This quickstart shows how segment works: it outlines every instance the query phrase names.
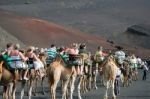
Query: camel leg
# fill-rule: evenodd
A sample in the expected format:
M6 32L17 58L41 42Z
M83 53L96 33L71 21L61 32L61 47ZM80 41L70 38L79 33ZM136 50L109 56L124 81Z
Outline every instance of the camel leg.
M94 79L95 73L93 76L92 74L91 81L91 87L93 90L94 86Z
M132 84L132 75L130 73L129 82L128 80L129 86Z
M123 83L123 87L125 87L126 83L125 85L126 81L126 76L124 76L123 81L122 85Z
M90 91L92 87L91 86L91 82L92 80L91 76L89 76L88 81L88 87L89 91Z
M16 83L14 83L13 86L12 95L12 99L17 99L15 98L16 88Z
M74 99L73 98L74 87L76 76L76 75L72 75L70 87L70 99Z
M129 77L127 77L127 88L129 85Z
M116 96L114 90L114 86L115 84L114 83L116 82L112 81L112 99L116 99ZM117 83L119 83L118 81ZM119 89L118 88L118 90L119 90Z
M138 80L138 71L136 69L136 80Z
M66 95L68 83L69 83L69 79L68 79L64 81L63 82L62 95L62 99L66 99ZM70 87L70 89L71 89L71 88ZM55 98L54 97L54 99L55 99Z
M33 81L31 79L30 81L28 94L29 96L28 95L29 98L27 99L31 99L32 94L32 90L33 86L31 85L33 85Z
M96 82L97 78L96 80L97 76L97 72L94 77L94 89L98 89Z
M127 74L124 78L124 86L126 86L127 88L128 84L128 79Z
M86 93L88 91L87 86L88 88L87 84L88 86L88 75L89 71L90 71L88 66L85 66L85 70L86 74L84 76L84 89Z
M86 85L85 84L86 80L85 82L86 78L85 80L85 75L83 75L83 78L82 76L81 81L80 92L84 93L86 91L85 88Z
M22 81L21 84L21 98L19 99L23 99L25 86L26 82Z
M137 80L136 79L135 75L136 77L135 69L133 72L133 81Z
M82 79L81 84L81 89L80 90L82 94L84 91L84 84Z
M55 80L57 79L49 79L50 91L51 95L51 99L56 99L56 91L57 85L59 81L59 79ZM51 77L53 78L52 75Z
M83 76L83 80L82 78L83 86L83 91L85 94L86 91L86 87L85 89L86 85L86 79L84 74Z
M80 89L81 87L82 77L83 76L79 77L78 88L77 86L78 90L78 99L82 99Z
M124 84L125 80L124 75L122 73L120 79L121 77L121 83Z
M35 97L36 95L38 91L37 92L38 83L38 79L39 81L38 76L36 79L35 77L35 81L34 92Z
M44 86L44 81L45 77L42 77L41 85L42 87L42 94L45 95Z
M3 99L8 99L8 97L7 92L8 88L9 87L5 86L3 88Z
M92 65L90 65L88 73L88 90L90 91L92 87L91 88L92 76Z
M13 83L10 83L9 86L9 88L7 88L8 95L8 99L12 99L12 95ZM9 89L9 90L8 91L8 89Z
M96 84L98 72L98 64L96 64L96 67L94 79L94 88L97 89L98 89L97 85Z
M108 99L108 92L107 94L109 86L109 82L107 80L106 84L105 89L106 87L105 92L104 99Z
M86 93L88 91L87 88L87 84L88 80L87 79L87 75L85 75L84 84L84 88Z

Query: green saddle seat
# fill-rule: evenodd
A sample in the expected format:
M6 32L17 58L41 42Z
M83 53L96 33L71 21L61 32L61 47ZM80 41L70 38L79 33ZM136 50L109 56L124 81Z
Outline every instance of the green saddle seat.
M49 50L47 51L48 57L46 61L46 64L51 64L56 57L57 56L57 52L54 50Z
M68 54L65 54L61 55L61 56L63 60L67 67L68 65L69 67L72 66L78 66L79 64L80 63L76 60L72 61L69 60L69 55Z

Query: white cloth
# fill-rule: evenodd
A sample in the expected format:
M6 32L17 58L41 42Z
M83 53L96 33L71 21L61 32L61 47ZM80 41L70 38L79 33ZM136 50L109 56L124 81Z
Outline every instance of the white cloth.
M143 63L142 62L141 58L137 58L137 63L139 64Z
M125 53L122 51L116 51L115 54L116 59L117 58L119 63L122 64L125 59Z
M120 68L118 68L116 74L116 76L120 76L121 75L121 71Z
M144 64L143 69L144 70L148 71L148 69L147 65Z
M25 69L29 67L22 61L21 60L20 56L11 56L12 62L10 65L11 68L18 69Z
M137 59L135 58L131 58L130 61L131 64L137 64Z
M35 61L33 62L35 70L37 70L41 68L44 68L44 66L42 62L40 61Z

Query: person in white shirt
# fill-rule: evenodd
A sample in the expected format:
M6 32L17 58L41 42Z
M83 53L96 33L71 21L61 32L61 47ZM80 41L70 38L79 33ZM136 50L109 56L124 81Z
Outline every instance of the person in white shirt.
M141 65L142 61L140 57L138 55L137 57L137 67L140 68L141 68Z
M137 63L137 59L134 54L133 54L130 59L131 67L131 68L136 70L137 72L137 66L138 68Z
M115 58L116 58L118 63L120 66L121 67L125 59L125 52L121 50L123 49L120 47L118 47L118 51L115 52Z
M143 76L142 80L146 80L147 76L148 67L147 66L145 61L142 66L143 66Z

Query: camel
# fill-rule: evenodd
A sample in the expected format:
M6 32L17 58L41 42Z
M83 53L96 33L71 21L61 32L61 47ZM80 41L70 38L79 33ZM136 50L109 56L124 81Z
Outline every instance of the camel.
M123 86L129 86L131 83L132 69L130 67L129 63L126 61L124 61L123 64L123 68L121 68L121 69L123 76Z
M98 73L98 64L95 64L94 60L93 56L94 58L93 54L90 58L89 64L91 65L87 67L89 68L85 68L88 70L86 70L87 72L82 76L81 87L81 92L83 92L84 93L93 89L97 89L98 88L96 84L96 82L97 78L96 80Z
M97 89L96 83L96 79L98 72L97 74L98 70L97 71L95 67L93 70L94 65L93 67L93 61L91 56L90 56L87 62L85 63L87 64L83 64L85 65L83 66L87 68L84 68L84 73L83 78L81 84L81 92L85 93L86 92L91 90L92 88ZM89 66L86 66L87 65Z
M3 87L3 99L15 99L16 86L19 76L17 71L14 73L13 73L9 70L6 68L6 66L5 62L1 60L0 63L0 85L4 86Z
M67 88L70 87L69 90L70 88L69 92L70 90L70 98L68 99L73 99L74 84L77 76L77 72L76 71L74 66L64 66L66 65L60 55L57 55L55 60L47 67L47 71L48 81L50 86L51 92L50 90L51 96L52 99L56 99L56 89L57 85L60 80L63 82L62 85L62 99L66 99L67 97ZM78 98L81 99L82 99L80 93L80 88L82 76L78 76L79 77L78 88ZM80 58L78 59L82 59L82 56L81 55L77 56Z
M92 63L91 70L91 78L90 76L91 86L90 84L91 87L89 88L94 89L98 89L97 84L96 83L98 74L100 74L101 85L103 83L102 80L101 72L102 74L101 69L98 63L97 64L94 58L94 54L91 58Z
M117 65L115 61L115 58L111 55L109 55L105 61L106 62L102 64L102 66L103 76L102 74L103 78L105 87L106 88L105 91L104 99L108 99L108 90L111 86L112 87L112 91L111 89L112 93L112 98L115 99L116 99L116 96L114 92L114 85L117 73L117 69L118 69Z
M27 99L31 99L33 87L34 89L34 95L36 95L37 90L36 92L37 84L39 82L39 77L38 79L34 69L30 69L29 72L29 80L27 81L22 81L21 84L21 99L23 99L25 86L27 82L29 85L29 89L28 94L29 98ZM45 69L41 69L41 70L45 75L43 75L43 76L40 80L41 80L42 94L44 95L45 94L44 90L44 86L43 83L46 76L46 75ZM39 58L42 63L43 63L45 67L46 69L46 60L47 56L44 54L39 54Z

